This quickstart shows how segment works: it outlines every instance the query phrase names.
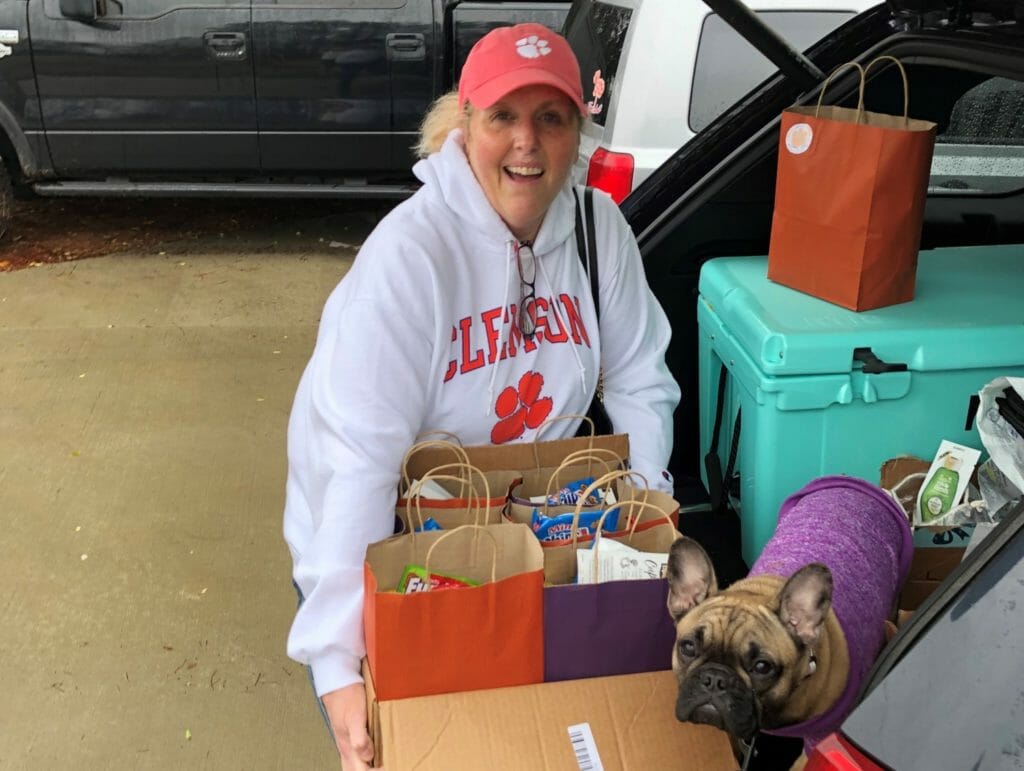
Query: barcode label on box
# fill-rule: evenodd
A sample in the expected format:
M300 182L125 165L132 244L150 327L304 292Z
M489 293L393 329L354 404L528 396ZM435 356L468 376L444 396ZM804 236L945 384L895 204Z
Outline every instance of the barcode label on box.
M569 736L578 766L579 771L604 771L589 723L583 723L568 727Z

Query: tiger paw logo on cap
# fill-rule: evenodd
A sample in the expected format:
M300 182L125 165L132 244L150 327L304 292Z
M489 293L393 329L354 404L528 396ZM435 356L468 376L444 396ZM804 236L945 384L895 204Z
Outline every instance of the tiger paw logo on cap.
M796 155L806 152L811 146L813 139L813 131L810 125L806 123L798 123L790 127L786 134L785 141L786 146L789 152Z
M516 47L517 53L524 58L532 59L547 55L551 53L548 41L540 38L536 35L531 35L516 41Z

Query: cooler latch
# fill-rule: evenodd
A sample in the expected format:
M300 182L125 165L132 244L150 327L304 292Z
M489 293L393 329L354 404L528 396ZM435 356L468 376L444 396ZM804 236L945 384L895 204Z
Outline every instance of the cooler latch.
M869 347L854 348L853 357L853 361L863 363L862 372L866 374L879 374L891 372L900 372L907 371L907 364L903 363L888 363L878 358Z

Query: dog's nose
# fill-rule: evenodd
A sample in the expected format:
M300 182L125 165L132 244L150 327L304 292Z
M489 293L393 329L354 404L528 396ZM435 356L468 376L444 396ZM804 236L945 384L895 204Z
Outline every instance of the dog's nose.
M698 680L705 692L715 694L725 692L732 684L735 678L735 674L729 669L721 665L710 663L704 665L698 672Z
M713 672L705 672L702 677L701 681L705 689L712 691L725 691L725 679L721 674Z

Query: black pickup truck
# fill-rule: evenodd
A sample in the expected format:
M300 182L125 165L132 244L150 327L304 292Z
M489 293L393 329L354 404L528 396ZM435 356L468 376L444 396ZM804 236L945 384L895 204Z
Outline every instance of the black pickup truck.
M172 196L177 195L402 197L413 190L410 169L418 124L429 102L453 86L470 47L486 31L498 25L533 20L559 30L570 6L568 1L530 0L515 2L440 0L0 0L0 230L8 219L12 184L42 195Z

